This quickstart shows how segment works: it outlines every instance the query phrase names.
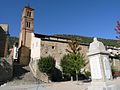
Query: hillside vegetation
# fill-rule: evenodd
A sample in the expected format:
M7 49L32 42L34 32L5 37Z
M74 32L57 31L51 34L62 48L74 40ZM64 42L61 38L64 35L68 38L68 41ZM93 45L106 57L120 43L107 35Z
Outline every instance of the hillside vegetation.
M15 43L19 41L19 38L17 37L10 36L9 39L9 44L8 42L9 48L12 48L14 44Z
M89 44L93 41L93 37L88 37L76 35L72 35L62 34L57 34L54 36L59 36L67 38L74 38L81 41L82 44ZM97 39L102 42L103 42L105 46L111 46L120 47L120 44L118 44L118 40L107 39L99 38Z
M76 38L74 39L80 40L81 44L88 44L88 45L93 41L93 37L89 37L76 35L72 35L62 34L56 34L53 36L58 36L68 38L72 39L70 38ZM118 40L107 39L99 38L97 39L105 44L103 45L110 46L120 47L120 44L118 44ZM17 37L10 36L9 39L9 48L13 48L12 47L14 43L19 41L19 38Z

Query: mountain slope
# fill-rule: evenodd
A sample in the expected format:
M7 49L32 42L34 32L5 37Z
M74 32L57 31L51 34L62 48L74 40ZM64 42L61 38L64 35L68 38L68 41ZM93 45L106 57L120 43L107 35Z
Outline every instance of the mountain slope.
M62 34L57 34L54 36L59 36L67 38L74 38L78 40L81 40L79 41L83 44L89 44L93 41L93 37L89 37L76 35L72 35ZM102 42L103 42L105 46L111 46L120 47L120 44L118 44L118 40L107 39L99 38L97 39Z

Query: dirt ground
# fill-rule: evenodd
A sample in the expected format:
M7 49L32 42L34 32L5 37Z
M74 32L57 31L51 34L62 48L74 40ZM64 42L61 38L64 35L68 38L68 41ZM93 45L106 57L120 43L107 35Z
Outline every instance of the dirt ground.
M46 87L51 90L87 90L87 89L90 84L91 83L83 83L80 81L76 82L78 81L66 81L68 82L63 82L53 83L47 84Z
M55 83L46 84L46 88L48 88L50 90L87 90L89 85L90 85L90 81L89 83L84 83L80 81L76 82L78 81L69 81L65 82L61 82ZM118 79L114 79L113 81L115 84L116 86L117 84L118 90L120 90L120 78L116 78Z

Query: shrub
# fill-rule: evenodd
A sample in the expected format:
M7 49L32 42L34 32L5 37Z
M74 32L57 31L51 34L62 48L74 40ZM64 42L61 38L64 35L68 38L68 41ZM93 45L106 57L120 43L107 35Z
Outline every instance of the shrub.
M53 57L49 56L48 57L44 57L44 59L42 56L38 63L38 66L40 71L49 75L54 69L55 67L55 61Z

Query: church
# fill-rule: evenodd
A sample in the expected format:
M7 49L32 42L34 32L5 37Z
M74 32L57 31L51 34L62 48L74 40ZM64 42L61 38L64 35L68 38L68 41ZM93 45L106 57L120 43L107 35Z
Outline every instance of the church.
M67 38L59 36L52 35L48 35L40 34L34 32L34 9L29 6L25 6L23 9L22 14L21 26L20 30L19 45L18 44L19 50L19 59L18 59L20 64L26 66L28 66L29 65L32 72L35 77L39 79L43 79L43 77L46 78L46 76L39 72L38 67L38 63L40 58L43 57L51 56L55 59L56 63L56 69L57 67L60 71L61 69L60 64L61 60L66 53L67 55L68 51L66 50L70 50L69 42L73 41L72 40L71 38ZM88 51L89 45L87 44L82 44L82 43L79 45L81 48L80 52L84 55L86 60L88 61L87 53ZM117 59L113 58L113 64L118 70L120 67L120 61ZM119 49L114 49L115 48L111 49L110 48L110 52L111 54L111 50L112 50L112 53L117 52L119 52ZM86 67L87 70L89 70L89 63ZM107 49L109 50L109 48ZM44 79L43 81L45 81Z
M25 6L22 13L22 17L21 26L19 42L19 46L21 49L20 61L21 64L28 65L31 59L33 60L40 59L40 57L45 57L49 55L55 58L56 62L56 66L59 68L60 61L62 57L66 54L67 54L66 48L67 49L69 49L68 42L72 41L70 40L72 39L57 36L47 35L39 34L34 32L34 9L28 6ZM85 55L88 50L88 45L82 44L80 45L82 49L81 52Z
M22 16L21 26L20 30L19 45L18 44L19 48L19 63L23 65L29 65L31 69L31 70L36 78L41 76L37 76L37 72L38 74L39 72L37 65L38 62L41 57L45 57L50 55L51 56L56 60L56 68L60 69L61 71L60 62L61 60L64 55L68 53L66 50L66 49L70 49L69 45L67 44L72 41L71 40L70 38L61 37L52 35L47 35L39 34L34 32L34 9L29 6L25 6L23 9ZM87 58L86 52L87 53L88 51L88 47L89 45L84 44L80 44L81 50L81 54L82 52L85 56Z

